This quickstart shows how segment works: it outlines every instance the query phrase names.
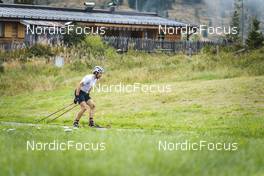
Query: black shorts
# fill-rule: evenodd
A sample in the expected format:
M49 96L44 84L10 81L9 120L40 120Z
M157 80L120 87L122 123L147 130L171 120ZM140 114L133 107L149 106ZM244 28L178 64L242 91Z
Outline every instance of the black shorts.
M90 99L92 98L89 96L90 95L85 92L81 90L80 89L79 97L78 95L79 99L78 104L79 102L79 104L84 101L86 102ZM75 93L75 97L77 97L76 93L76 89L74 95Z

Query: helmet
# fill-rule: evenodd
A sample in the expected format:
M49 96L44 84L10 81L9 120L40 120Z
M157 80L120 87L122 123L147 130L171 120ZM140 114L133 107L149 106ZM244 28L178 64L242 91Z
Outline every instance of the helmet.
M95 66L93 70L93 73L97 73L95 72L100 73L104 73L104 69L100 66Z

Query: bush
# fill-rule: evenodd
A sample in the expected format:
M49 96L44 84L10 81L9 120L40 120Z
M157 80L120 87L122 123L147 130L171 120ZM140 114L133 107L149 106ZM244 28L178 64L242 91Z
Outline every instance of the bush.
M216 52L216 46L212 45L206 45L202 50L203 53L210 54L216 54L217 50Z
M73 32L77 30L75 29L79 26L75 26L74 29L75 30L72 30L68 35L68 33L67 31L65 35L63 35L63 40L65 45L70 46L75 46L82 42L85 38L85 34L78 34L75 32Z
M6 61L15 60L19 60L23 62L26 62L28 58L37 57L41 57L50 58L50 57L55 55L56 53L61 51L61 48L57 47L52 49L51 47L46 45L36 44L34 46L22 49L16 49L16 50L0 52L0 60Z
M0 58L0 73L3 73L4 71L4 67L3 62Z
M0 52L0 60L4 61L5 63L5 61L18 59L22 61L24 60L26 56L25 57L26 49L16 49L18 50L6 51Z
M100 37L101 36L86 36L86 37L82 44L84 44L81 46L83 46L89 50L91 54L92 53L95 56L104 56L105 52L106 49L108 48L107 45L105 45Z
M81 59L85 61L89 67L89 64L96 64L93 62L100 62L106 59L110 59L112 60L116 58L120 58L115 49L111 47L104 43L100 37L101 36L86 36L86 37L79 45L71 47L70 49L72 54L73 52L74 54L73 58Z
M46 45L37 44L31 47L26 49L26 53L25 53L27 57L31 58L32 57L47 57L54 56L54 52L53 54L51 47Z
M119 58L117 59L121 59L120 56L119 56L114 48L109 47L109 48L105 50L105 56L106 58L111 60L115 59Z
M80 71L85 71L87 68L86 64L85 64L79 60L74 61L72 64L71 64L69 68L73 71L82 72Z

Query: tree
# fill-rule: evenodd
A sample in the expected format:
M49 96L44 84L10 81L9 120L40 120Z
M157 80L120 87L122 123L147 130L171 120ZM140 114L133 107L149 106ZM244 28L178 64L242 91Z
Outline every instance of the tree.
M248 39L246 41L247 46L251 49L256 49L261 47L262 46L263 46L264 38L263 34L260 31L260 23L256 17L254 17L252 21L252 28L250 32L249 31Z
M108 2L108 6L116 6L120 3L119 2L118 0L110 0L112 1Z
M167 10L172 8L172 4L175 3L175 0L128 0L128 4L130 8L137 9L140 11L145 11L156 12L161 15L164 16L166 16Z
M14 3L17 4L34 4L34 0L14 0Z
M227 37L229 41L230 39L230 41L235 43L239 43L241 42L240 33L240 13L239 15L238 11L234 11L234 13L232 17L230 27L234 29L236 29L236 33L228 34Z

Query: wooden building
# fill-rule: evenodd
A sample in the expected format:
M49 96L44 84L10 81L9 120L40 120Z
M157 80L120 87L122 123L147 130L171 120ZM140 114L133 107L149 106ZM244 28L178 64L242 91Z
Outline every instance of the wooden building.
M105 27L105 32L104 36L109 36L134 38L157 39L175 41L181 39L180 29L176 34L168 34L166 35L159 33L159 26L178 27L184 27L186 24L169 19L161 17L154 13L145 13L130 11L120 11L113 8L108 10L89 8L80 9L66 8L62 8L42 6L7 4L0 4L0 45L4 44L9 47L9 45L30 45L36 43L42 43L53 44L60 43L61 37L60 35L54 36L46 34L42 36L36 35L31 35L26 32L27 25L34 26L57 26L60 28L68 24L72 23L84 26L93 27Z

